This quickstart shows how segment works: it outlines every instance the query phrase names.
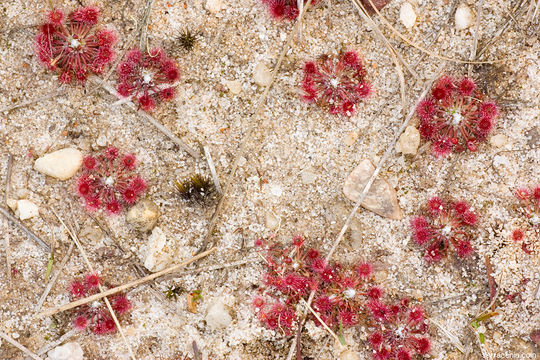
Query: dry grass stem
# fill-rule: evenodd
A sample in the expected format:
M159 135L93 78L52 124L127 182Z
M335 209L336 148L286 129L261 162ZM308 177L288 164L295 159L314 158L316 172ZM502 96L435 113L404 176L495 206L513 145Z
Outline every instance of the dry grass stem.
M55 215L68 232L70 236L76 245L82 256L85 262L88 269L92 274L96 273L94 269L87 256L86 252L79 241L76 235L64 222L60 216L52 209L51 209ZM129 342L128 342L124 332L108 299L106 297L103 299L124 342L129 352L132 359L137 360L134 353ZM102 285L98 282L98 288L101 294L104 290Z
M6 179L4 197L4 203L7 207L7 199L8 201L11 185L11 180L13 160L13 155L10 153L8 153L7 167L6 174ZM4 237L5 248L6 258L6 267L7 277L11 286L11 263L10 240L10 234L5 234ZM6 222L4 220L2 223Z
M0 206L0 213L6 217L10 221L26 234L27 236L40 246L48 253L51 251L50 246L46 243L27 227L10 213L9 210L5 209L4 207Z
M56 340L47 344L41 348L37 352L37 354L41 356L48 352L50 350L62 344L67 340L76 335L80 332L74 328L66 333Z
M334 338L337 342L341 344L341 342L340 338L336 335L334 331L331 330L328 326L312 308L304 299L300 299L302 303L316 318L323 326Z
M457 336L449 330L445 328L438 322L432 318L428 318L429 322L430 322L436 326L449 340L461 353L465 353L465 348Z
M166 136L183 150L193 157L197 160L201 160L201 155L197 152L175 135L168 129L150 115L144 111L138 108L132 101L125 102L129 107L140 115L162 133ZM114 88L107 84L103 84L102 87L112 95L118 99L123 99L119 95ZM92 78L92 82L96 83L97 79Z
M388 49L396 66L400 83L400 90L402 105L402 111L405 111L407 102L406 98L406 94L405 81L402 67L399 60L405 63L400 55L398 59L397 51L393 48L386 37L382 33L379 28L368 14L365 8L362 3L358 0L351 0L357 9L363 20L368 23L371 28L375 33L383 42ZM410 70L412 75L414 73Z
M70 245L67 253L62 260L57 270L53 276L51 278L37 304L35 308L35 312L39 312L41 309L46 298L51 290L66 264L70 257L73 251L74 247L74 243L71 243Z
M407 44L417 49L418 50L438 59L450 62L466 64L480 64L493 63L506 62L509 60L508 58L492 60L493 61L476 61L462 60L448 57L437 54L426 49L420 45L411 41L401 33L388 21L384 15L383 16L374 4L372 0L368 0L374 10L385 25L397 36L403 41ZM353 1L358 1L356 0L350 0Z
M473 45L471 51L470 58L469 58L471 61L476 60L476 56L478 43L478 37L480 26L482 12L483 4L483 0L479 0L477 4L477 13L476 20L474 37L473 41ZM473 64L468 64L468 76L471 77L472 73Z
M209 146L206 145L202 148L204 149L205 157L207 161L212 178L214 182L214 185L219 194L222 194L222 191L218 175L217 174L214 163L212 159L210 151Z
M257 118L264 104L269 92L273 85L276 79L284 58L292 44L295 36L299 30L303 18L305 13L310 6L312 0L308 0L305 4L302 11L299 13L293 29L289 34L286 42L282 49L277 62L272 72L272 76L270 81L259 98L253 114L248 120L249 125L247 130L239 145L239 150L235 156L231 170L223 189L223 193L217 205L209 225L207 233L201 246L198 251L199 253L205 250L222 209L227 195L234 179L236 171L239 165L239 162L246 149L248 141L251 137L257 123Z
M97 294L60 306L42 312L37 316L42 317L50 316L73 308L118 293L137 286L163 276L174 272L185 266L205 257L214 252L217 248L214 247L204 252L199 254L181 263L172 266L168 268L147 276L127 283L114 288L109 289Z
M6 113L16 109L24 107L30 105L59 96L63 95L67 93L67 90L58 90L60 91L53 92L37 98L21 102L21 103L3 108L4 109L0 109L0 113Z
M32 352L21 344L6 334L4 332L0 331L0 338L4 339L6 341L17 348L30 357L35 360L43 360L43 359L34 353Z

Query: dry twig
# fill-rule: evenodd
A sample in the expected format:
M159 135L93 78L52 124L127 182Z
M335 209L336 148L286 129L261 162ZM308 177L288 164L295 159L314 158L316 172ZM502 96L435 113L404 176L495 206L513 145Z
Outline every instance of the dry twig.
M191 258L192 259L187 260L163 270L149 275L145 277L132 281L114 288L109 289L97 294L60 306L42 312L37 316L44 317L54 315L54 314L68 310L78 306L83 305L126 290L137 286L173 272L202 258L214 252L217 248L214 247L210 249Z
M37 97L37 98L21 102L21 103L6 107L2 109L0 109L0 113L6 113L16 109L20 108L52 98L63 95L67 93L67 90L58 90L60 91L52 92L43 96Z
M76 245L82 256L85 262L88 269L92 274L96 273L94 269L87 256L86 252L79 241L77 235L67 226L59 215L52 209L51 209L55 215L65 228ZM128 342L124 332L108 299L106 297L103 299L112 317L121 336L127 347L131 357L133 360L137 360L134 353L129 342ZM104 290L102 285L98 282L98 288L101 294Z
M42 240L33 232L28 228L25 225L12 215L10 214L9 210L5 209L4 207L0 206L0 213L6 217L10 221L26 234L32 240L39 245L48 253L51 251L50 246Z
M138 108L131 100L125 103L133 110L143 117L147 121L165 135L172 141L182 149L197 160L201 160L201 155L197 152L175 135L168 129L150 115L144 111ZM107 84L102 84L102 87L112 95L119 99L121 98L118 94L114 88ZM96 79L90 79L94 82L96 82Z
M42 360L42 358L38 356L25 347L21 344L6 334L4 332L0 331L0 337L12 345L16 347L24 353L32 358L32 359L37 360Z
M207 145L203 147L205 155L214 183L215 187L219 194L222 194L222 191L218 175L217 174L211 155L209 147Z

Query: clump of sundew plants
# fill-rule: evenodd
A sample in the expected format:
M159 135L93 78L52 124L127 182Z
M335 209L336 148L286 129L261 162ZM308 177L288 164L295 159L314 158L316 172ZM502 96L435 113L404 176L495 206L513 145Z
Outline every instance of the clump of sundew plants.
M322 55L315 61L306 62L303 69L304 73L304 77L302 82L303 96L304 100L309 103L313 103L333 114L339 114L351 117L357 111L357 107L360 101L368 97L372 92L372 85L367 79L367 72L358 53L354 51L343 52L338 58L327 55Z
M96 155L88 155L83 160L83 172L77 180L77 193L83 200L85 207L92 212L102 208L110 215L116 215L120 213L124 207L132 205L139 199L146 190L147 184L145 180L135 172L137 165L137 160L134 154L126 154L122 155L116 147L109 147L102 152Z
M40 25L38 34L35 41L37 54L41 63L50 70L59 72L59 81L68 84L75 80L84 83L90 73L100 74L113 59L114 55L113 45L116 41L116 35L110 30L96 28L99 19L100 9L94 6L80 8L71 12L67 16L61 9L53 9L48 14L46 23Z
M472 241L477 237L478 217L467 202L460 200L444 199L440 197L434 197L429 200L422 210L422 214L411 219L411 225L413 232L413 238L416 243L424 248L424 257L428 263L439 262L453 250L459 258L464 258L473 254Z
M174 98L176 94L174 84L180 77L180 72L177 65L173 59L169 58L163 49L159 48L154 48L148 51L136 48L129 51L126 55L126 59L118 65L117 71L118 75L118 83L117 90L120 95L124 97L133 97L137 99L140 107L146 111L152 111L160 101L168 101Z
M439 79L431 90L431 96L422 100L417 107L417 114L420 120L419 132L422 138L431 142L433 153L438 157L446 157L452 152L462 152L466 150L473 152L477 151L480 143L484 142L495 127L495 121L499 114L499 106L492 100L486 99L473 80L469 78L456 79L450 76L444 76Z

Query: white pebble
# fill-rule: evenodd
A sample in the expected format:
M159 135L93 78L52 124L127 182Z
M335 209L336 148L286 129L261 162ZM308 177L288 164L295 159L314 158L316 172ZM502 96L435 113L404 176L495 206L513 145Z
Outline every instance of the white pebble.
M83 157L81 152L74 148L65 148L46 155L37 159L34 165L34 169L46 175L62 180L66 180L72 177L79 169L82 164Z
M69 342L65 344L57 347L51 350L47 353L48 357L45 360L83 360L83 351L81 347L78 343L74 342Z
M455 16L455 25L457 30L463 30L471 26L471 25L473 21L473 14L469 7L463 4L461 5L460 5L456 11Z
M268 86L270 83L272 79L272 73L267 67L264 63L261 62L256 65L254 71L254 75L253 73L255 83L261 86Z
M490 138L490 144L495 147L498 148L502 147L507 144L508 140L505 134L497 134Z
M155 272L165 269L170 263L172 259L170 254L171 248L168 246L166 237L162 230L158 227L155 227L152 232L152 233L148 239L148 244L147 255L144 262L144 266L150 271Z
M242 85L239 81L235 80L231 80L233 81L225 81L225 83L232 95L238 95L242 90Z
M205 320L208 326L213 330L226 327L230 325L232 321L232 318L227 309L223 303L221 299L217 299L214 303L209 306Z
M223 1L221 0L207 0L205 6L205 7L210 13L215 14L219 12L222 9L223 5Z
M411 29L414 25L416 21L417 16L416 15L412 5L408 2L404 2L401 6L400 11L400 19L403 24L407 29Z
M17 200L17 207L16 214L21 220L25 220L35 216L39 214L39 209L37 205L30 201L25 199L21 200Z
M404 132L400 137L396 145L396 151L404 154L408 154L415 155L417 152L420 142L420 134L416 127L412 126L408 126Z

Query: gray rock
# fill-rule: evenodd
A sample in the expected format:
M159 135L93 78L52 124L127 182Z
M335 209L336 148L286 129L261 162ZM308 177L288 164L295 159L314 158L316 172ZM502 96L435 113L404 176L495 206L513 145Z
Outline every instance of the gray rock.
M396 192L385 179L381 179L377 178L373 183L365 198L361 205L365 208L381 216L392 219L398 220L403 218L403 214L398 204ZM343 187L343 191L346 197L355 203L360 197L360 195L372 174L375 172L375 166L368 159L364 159L351 173L346 179Z

